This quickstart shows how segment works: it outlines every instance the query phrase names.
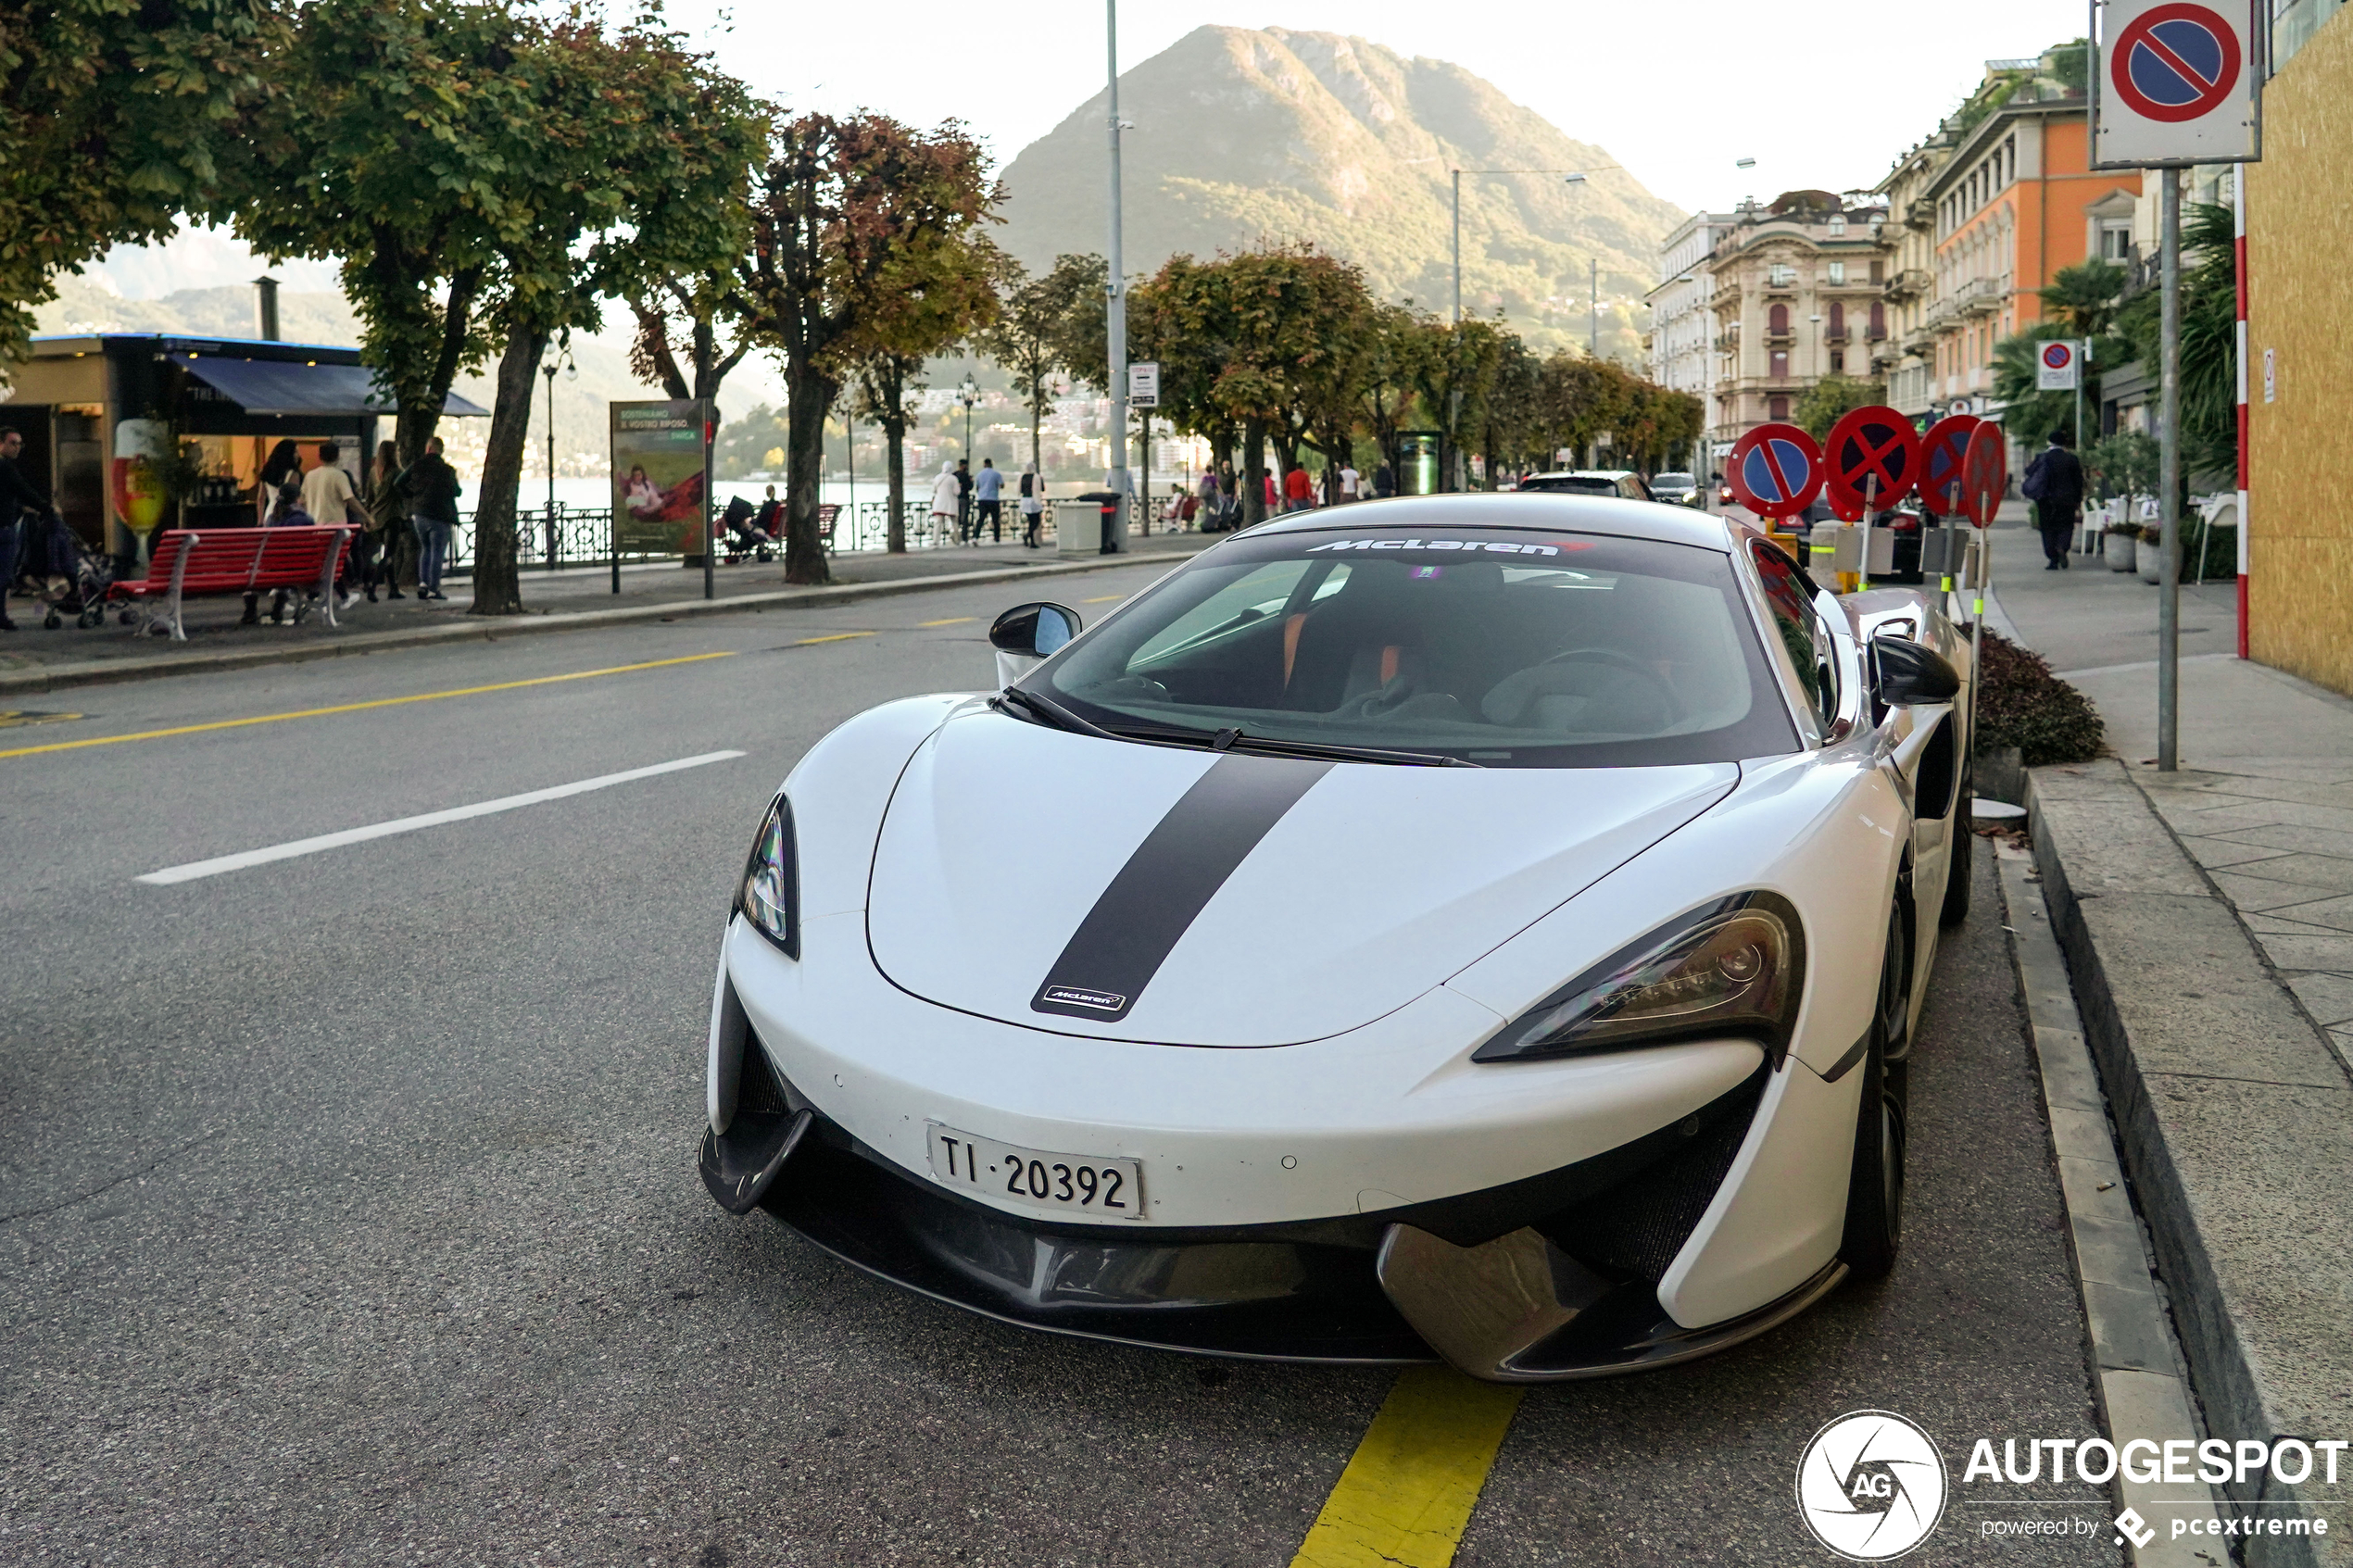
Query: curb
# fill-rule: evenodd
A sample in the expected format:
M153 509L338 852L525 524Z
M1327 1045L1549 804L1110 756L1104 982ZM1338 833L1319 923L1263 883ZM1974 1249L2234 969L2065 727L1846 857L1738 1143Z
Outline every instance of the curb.
M205 651L184 655L94 661L0 672L0 696L326 659L416 647L685 619L755 609L811 608L942 589L1038 579L1148 564L1164 558L1172 567L1202 551L1167 550L862 583L845 583L598 610L482 618L296 646Z
M2091 1346L2095 1387L2108 1437L2119 1449L2136 1438L2158 1443L2202 1439L2184 1361L2133 1201L2061 953L2028 854L1997 844L1995 870L2012 938L2011 949L2036 1059ZM2145 1548L2127 1544L2125 1560L2135 1568L2214 1568L2222 1549L2203 1528L2218 1513L2209 1491L2203 1504L2159 1497L2163 1485L2132 1481L2120 1469L2112 1484L2116 1508L2134 1511L2160 1534ZM2174 1539L2170 1522L2186 1514L2202 1522L2200 1535Z
M2316 1160L2342 1163L2346 1074L2258 953L2233 909L2203 876L2120 763L2030 770L2028 790L2033 856L2080 1010L2081 1034L2099 1069L2128 1176L2209 1431L2229 1440L2337 1437L2346 1411L2326 1393L2298 1383L2313 1332L2341 1333L2342 1305L2300 1278L2282 1249L2296 1241L2322 1246L2337 1224L2295 1180ZM2221 1507L2243 1523L2318 1513L2315 1504L2343 1500L2322 1492L2320 1474L2299 1486L2266 1472L2258 1482L2220 1486ZM2346 1568L2353 1554L2336 1518L2327 1537L2246 1535L2230 1543L2248 1568Z

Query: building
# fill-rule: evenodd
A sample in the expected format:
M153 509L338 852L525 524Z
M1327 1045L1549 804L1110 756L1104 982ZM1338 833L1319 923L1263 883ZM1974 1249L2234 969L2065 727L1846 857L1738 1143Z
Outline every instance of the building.
M1709 395L1708 433L1713 457L1720 462L1742 433L1760 423L1789 420L1801 395L1826 374L1866 374L1874 345L1887 337L1885 209L1856 192L1844 196L1811 190L1788 192L1765 207L1746 204L1721 231L1705 262L1716 372Z
M1953 135L1942 126L1936 133L1907 151L1873 193L1884 201L1888 218L1881 237L1889 251L1883 292L1887 335L1872 345L1872 370L1885 383L1887 405L1919 421L1929 419L1936 394L1935 339L1928 321L1937 298L1936 207L1928 191L1952 152Z
M1736 221L1738 214L1693 214L1667 237L1660 248L1657 283L1644 298L1653 314L1644 346L1652 382L1669 390L1687 393L1709 404L1717 370L1713 342L1718 333L1708 297L1713 286L1708 271L1709 257L1718 241Z
M1934 290L1922 320L1929 335L1930 411L1979 413L1998 419L2001 409L1993 402L1995 345L2044 319L2040 292L2061 271L2108 247L2125 245L2132 228L2127 204L2138 198L2142 181L2135 170L2090 170L2087 105L2083 91L2063 81L2058 49L2032 61L1988 61L1988 86L1971 103L1983 106L1981 118L1947 123L1951 150L1916 187L1930 205L1934 260Z

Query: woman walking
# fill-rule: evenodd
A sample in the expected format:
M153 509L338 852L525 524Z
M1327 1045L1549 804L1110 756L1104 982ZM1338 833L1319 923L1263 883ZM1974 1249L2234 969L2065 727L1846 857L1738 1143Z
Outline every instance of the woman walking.
M1042 508L1044 483L1033 462L1025 465L1019 484L1019 504L1024 521L1023 546L1029 548L1041 548Z
M380 442L370 470L366 505L369 518L368 533L375 546L366 570L366 591L369 601L375 602L377 586L384 587L388 599L403 599L398 583L411 558L415 537L407 525L403 499L395 482L398 470L396 443L386 440Z
M928 521L935 547L943 546L949 539L956 536L961 507L962 487L953 462L943 461L933 488L929 508Z

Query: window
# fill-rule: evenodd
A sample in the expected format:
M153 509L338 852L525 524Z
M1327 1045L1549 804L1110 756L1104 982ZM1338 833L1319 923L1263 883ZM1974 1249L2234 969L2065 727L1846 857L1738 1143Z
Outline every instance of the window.
M1888 335L1884 303L1874 302L1869 306L1869 336L1874 342L1885 339Z
M1786 379L1789 374L1789 352L1784 349L1774 349L1768 355L1768 375L1775 379Z
M1793 286L1796 280L1796 270L1792 264L1775 264L1768 268L1768 287L1783 288Z
M1847 227L1843 213L1831 217L1828 224L1828 233L1833 237L1844 236Z
M1884 283L1884 265L1882 261L1875 259L1869 263L1869 282L1875 286Z
M2129 258L2132 246L2130 226L2119 224L2103 224L2100 232L2100 257L2111 262L2122 263Z
M1844 262L1835 260L1828 263L1828 282L1832 285L1843 285L1846 282Z
M1426 522L1415 529L1318 530L1239 541L1179 571L1023 684L1115 733L1206 748L1221 729L1275 743L1436 752L1489 766L1548 768L1666 765L1782 755L1795 745L1784 704L1773 699L1769 655L1741 602L1732 561L1718 552L1648 541L1506 528L1449 528Z
M1790 414L1790 399L1784 395L1774 395L1768 399L1768 419L1773 421L1786 421Z
M1833 338L1843 337L1846 333L1843 302L1834 301L1830 304L1828 313L1828 332Z
M1845 368L1845 356L1843 351L1832 350L1829 356L1829 370L1834 374L1843 374Z
M1834 646L1812 607L1812 584L1791 558L1771 545L1757 541L1751 547L1774 624L1806 701L1825 731L1838 709L1838 686Z
M1776 335L1787 334L1790 330L1790 311L1787 305L1777 303L1769 307L1768 313L1768 332Z

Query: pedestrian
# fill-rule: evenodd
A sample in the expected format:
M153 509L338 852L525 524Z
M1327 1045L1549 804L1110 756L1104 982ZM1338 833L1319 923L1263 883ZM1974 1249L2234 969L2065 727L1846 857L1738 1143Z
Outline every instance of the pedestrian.
M1262 500L1265 516L1276 515L1282 509L1281 499L1275 473L1271 470L1262 470Z
M298 475L289 475L278 487L263 525L267 527L308 527L314 525L314 519L304 504L304 480ZM258 624L258 592L249 590L245 596L241 625ZM282 588L273 591L271 620L273 624L283 623L288 601L288 592Z
M1042 527L1044 483L1034 462L1026 464L1019 483L1019 506L1024 521L1024 546L1027 548L1042 547L1041 531Z
M257 521L266 525L274 509L278 491L289 478L299 481L304 474L299 449L291 438L283 438L274 445L261 468L256 491Z
M357 540L366 540L366 514L359 502L356 490L340 464L341 451L338 444L330 440L319 447L319 464L301 478L299 487L303 510L319 524L353 527ZM335 585L338 608L347 608L354 599L346 582L361 550L355 545L346 558Z
M1387 498L1394 496L1397 492L1395 473L1391 464L1385 459L1377 469L1373 483L1374 494L1377 498Z
M2048 571L2069 570L2070 553L2080 521L2079 515L2083 495L2083 476L2081 461L2071 450L2072 437L2064 428L2052 431L2046 449L2031 462L2022 484L2022 494L2034 504Z
M1314 483L1306 469L1302 466L1293 466L1283 478L1284 511L1296 512L1314 509Z
M1361 476L1350 462L1344 462L1339 473L1339 500L1342 505L1361 499Z
M447 600L441 590L443 567L451 534L458 521L456 501L463 490L458 475L443 456L444 443L438 436L428 439L424 453L396 478L396 484L408 500L410 521L419 547L417 596L421 600Z
M23 448L23 434L15 428L0 427L0 631L13 631L16 627L6 612L6 594L14 585L23 533L22 520L25 513L62 527L62 518L51 499L24 475L18 462Z
M754 520L753 526L772 542L782 536L782 507L776 496L774 485L771 484L765 487L765 499Z
M935 546L944 546L957 527L962 491L954 465L943 460L932 491L928 521Z
M408 523L405 501L396 481L399 470L396 442L381 440L369 476L368 506L371 530L375 536L374 558L369 568L368 597L373 603L378 583L384 587L389 600L405 598L398 586L404 574L413 582L415 536Z
M958 486L957 535L959 543L974 543L974 531L972 525L972 496L975 482L967 458L959 458L955 465L955 476Z
M1202 533L1218 532L1222 518L1223 500L1217 474L1214 468L1203 468L1197 488L1197 503L1196 525Z
M981 470L974 477L976 511L973 526L974 543L977 545L979 531L984 524L989 528L992 543L1000 543L1002 534L1001 508L1002 473L993 468L993 458L984 458Z

